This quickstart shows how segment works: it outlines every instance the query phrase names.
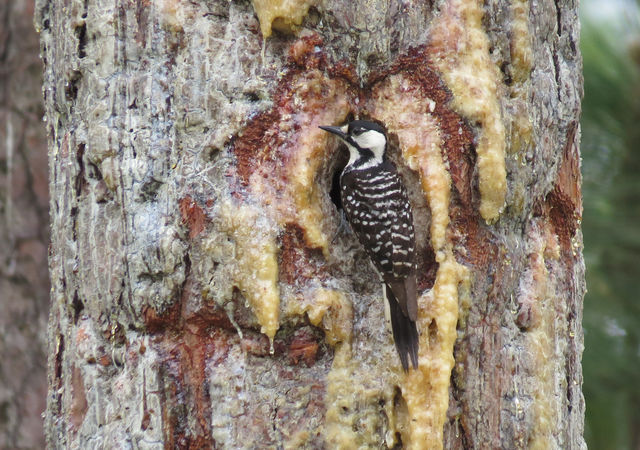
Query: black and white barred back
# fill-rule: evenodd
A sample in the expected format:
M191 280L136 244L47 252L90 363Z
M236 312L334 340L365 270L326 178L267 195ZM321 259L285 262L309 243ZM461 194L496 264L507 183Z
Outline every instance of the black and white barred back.
M394 164L386 158L387 139L384 129L376 123L367 121L353 121L343 127L325 126L321 128L338 136L346 143L350 153L350 158L340 177L341 199L346 216L353 230L382 278L385 296L389 304L394 340L404 371L408 370L409 360L416 369L418 364L418 337L417 326L416 253L412 211L407 192Z
M340 179L342 204L349 223L383 279L386 298L389 303L394 339L403 368L407 371L410 357L413 366L417 369L418 335L415 322L417 317L415 239L412 213L406 189L392 162L385 160L381 165L361 170L346 168Z
M340 179L342 204L349 222L378 270L385 280L405 278L415 272L415 239L412 214L406 190L393 164L386 159L381 165L359 170L345 168Z

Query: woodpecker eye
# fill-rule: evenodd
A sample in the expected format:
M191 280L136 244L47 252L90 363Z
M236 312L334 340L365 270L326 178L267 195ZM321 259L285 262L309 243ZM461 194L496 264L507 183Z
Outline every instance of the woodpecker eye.
M353 130L353 134L357 136L362 134L365 130L362 128L357 128Z

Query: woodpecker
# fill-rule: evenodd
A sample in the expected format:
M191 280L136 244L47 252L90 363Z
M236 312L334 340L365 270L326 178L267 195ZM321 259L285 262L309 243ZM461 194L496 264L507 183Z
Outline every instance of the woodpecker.
M320 126L320 128L337 136L345 143L349 151L349 159L340 176L340 196L347 220L379 273L383 283L383 292L389 303L392 328L395 345L404 371L409 371L409 358L415 370L418 366L417 298L416 275L415 238L412 212L406 189L393 163L386 157L387 137L383 127L371 121L357 120L342 126Z

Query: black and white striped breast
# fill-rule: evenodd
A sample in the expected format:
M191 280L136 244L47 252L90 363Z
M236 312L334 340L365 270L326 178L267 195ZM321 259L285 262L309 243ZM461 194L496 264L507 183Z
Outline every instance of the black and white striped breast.
M385 160L382 164L362 170L345 170L340 179L342 203L348 220L357 236L385 280L390 279L402 279L415 271L415 239L412 213L406 190L393 164Z

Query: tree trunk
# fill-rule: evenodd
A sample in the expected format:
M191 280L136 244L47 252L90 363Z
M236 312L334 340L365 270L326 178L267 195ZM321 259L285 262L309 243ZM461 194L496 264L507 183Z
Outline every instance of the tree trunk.
M104 445L181 448L335 447L480 448L582 448L584 403L581 391L583 265L580 234L579 115L582 84L576 2L474 1L403 2L335 0L210 2L97 0L38 1L36 16L45 64L45 104L50 143L52 240L50 266L53 289L49 334L49 391L45 432L50 446L92 448ZM334 180L345 161L341 149L317 125L341 124L352 117L367 117L385 124L394 144L390 151L411 193L419 251L419 369L403 373L394 349L378 278L353 233L341 230Z
M48 226L47 139L42 123L42 101L39 94L42 83L42 67L38 58L39 45L38 36L33 28L33 0L0 2L0 449L38 449L44 446L43 414L47 389L46 364L46 326L48 314L48 298L50 293L47 266Z

